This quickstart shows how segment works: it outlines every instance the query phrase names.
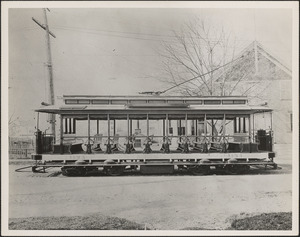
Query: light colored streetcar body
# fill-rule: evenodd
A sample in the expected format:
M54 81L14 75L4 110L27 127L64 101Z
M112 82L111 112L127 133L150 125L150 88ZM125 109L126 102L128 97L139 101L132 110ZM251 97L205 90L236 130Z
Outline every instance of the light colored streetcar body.
M273 160L276 155L272 151L272 110L265 106L250 106L246 97L237 96L209 97L166 96L62 96L63 104L59 106L45 106L35 111L39 113L58 114L60 118L60 134L59 139L44 134L37 125L37 152L32 156L36 163L33 169L34 173L40 167L45 168L55 166L62 167L63 174L70 175L84 175L91 169L103 167L106 173L112 175L121 175L125 169L139 169L144 173L172 173L174 168L190 170L195 174L208 174L211 167L235 173L247 171L251 165L259 165L277 167ZM79 127L83 122L84 132ZM270 121L266 122L267 115ZM254 127L260 127L259 131Z
M53 161L60 161L60 162L81 160L89 162L98 161L104 161L108 159L112 159L112 157L119 162L123 161L132 160L151 160L151 161L169 160L172 162L183 159L188 159L200 161L202 159L210 159L211 161L218 160L228 160L231 158L242 159L247 160L247 162L254 160L268 160L268 152L263 152L259 153L208 153L204 154L192 153L180 153L172 154L174 153L162 154L141 154L137 153L137 154L132 153L130 156L122 154L100 154L102 155L96 154L78 154L48 155L42 155L42 161L50 162Z

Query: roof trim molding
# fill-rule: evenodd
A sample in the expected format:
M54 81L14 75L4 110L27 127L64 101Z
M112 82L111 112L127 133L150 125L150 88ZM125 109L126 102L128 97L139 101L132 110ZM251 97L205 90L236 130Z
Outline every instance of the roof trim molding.
M269 51L265 49L265 48L261 43L257 42L257 46L259 46L256 48L260 49L260 53L264 56L269 60L272 62L282 70L288 74L290 76L292 76L292 70L291 70L287 67L281 62L273 56L272 55Z

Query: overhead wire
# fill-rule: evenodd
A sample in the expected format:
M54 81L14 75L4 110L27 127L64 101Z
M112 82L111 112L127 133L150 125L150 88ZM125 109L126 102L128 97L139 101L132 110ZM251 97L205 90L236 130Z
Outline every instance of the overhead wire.
M156 34L131 32L123 31L105 30L101 29L89 28L76 27L66 26L52 26L52 28L58 28L72 30L80 30L89 31L102 32L106 32L122 34L129 34L136 35L149 36L158 37L177 38L177 36L173 35ZM236 41L251 42L254 40L248 39L236 39ZM219 40L215 38L206 38L206 40L208 40L212 42L218 42ZM184 38L190 38L201 39L200 37L192 36L184 36Z
M166 42L173 43L177 43L177 41L173 41L178 38L176 37L178 36L164 35L155 34L141 33L129 32L119 31L103 30L95 29L91 29L76 27L56 26L51 27L54 29L61 30L73 31L82 32L90 34L100 35L107 36L123 38L129 39L133 39L149 41ZM124 34L129 34L142 36L161 37L159 38L148 38L136 37L125 35L121 35ZM248 42L252 42L252 40L247 40L239 39L236 41ZM116 33L119 35L113 34L105 34L100 32L107 32ZM201 39L198 37L194 37L182 36L185 38L190 38ZM209 39L208 40L212 42L216 41L217 43L217 40ZM235 46L226 46L229 48L235 48ZM165 39L164 37L171 38L169 39ZM198 44L202 44L204 43L198 42ZM170 40L170 39L174 39L174 40Z
M241 56L227 63L212 70L205 73L192 78L184 81L180 83L169 88L162 91L153 92L153 94L161 94L166 92L181 85L191 81L195 79L209 74L213 72L230 64L244 57L244 55Z
M52 27L52 28L60 30L66 30L71 31L84 32L90 34L100 35L114 37L122 38L133 39L149 41L156 41L160 42L163 40L157 39L144 38L128 36L120 35L107 34L103 34L98 32L92 32L84 30L70 29L58 27Z

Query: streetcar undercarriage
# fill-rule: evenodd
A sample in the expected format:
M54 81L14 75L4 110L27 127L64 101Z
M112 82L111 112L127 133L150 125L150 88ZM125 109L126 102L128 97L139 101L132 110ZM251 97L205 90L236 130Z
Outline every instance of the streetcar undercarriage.
M85 176L92 172L95 172L101 170L105 175L114 176L122 175L127 170L137 171L142 174L171 174L175 172L175 170L184 170L194 175L208 175L216 171L219 173L234 174L240 174L247 173L250 169L251 165L253 167L269 168L276 169L277 165L272 158L268 157L270 153L232 153L228 154L202 154L203 158L199 159L199 154L178 154L175 158L173 154L167 154L163 155L155 154L149 154L146 158L140 154L131 154L131 157L125 157L120 154L115 154L113 160L107 154L106 157L93 156L89 155L83 156L78 155L76 161L74 155L61 155L60 160L52 155L45 155L42 160L36 160L36 161L33 167L33 172L41 172L50 167L60 167L63 175L68 176Z

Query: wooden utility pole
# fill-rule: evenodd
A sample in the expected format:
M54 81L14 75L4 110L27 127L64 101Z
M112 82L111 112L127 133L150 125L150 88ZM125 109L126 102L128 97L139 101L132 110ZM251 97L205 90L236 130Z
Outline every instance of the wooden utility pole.
M55 38L57 37L49 30L49 29L47 17L46 8L43 9L44 15L45 26L32 17L32 20L43 29L46 31L47 54L47 65L48 69L49 89L49 94L48 101L49 105L54 105L55 101L54 96L53 74L52 62L51 51L50 39L50 35ZM49 118L49 122L51 125L51 132L53 136L54 142L55 143L56 134L55 129L55 116L54 114L50 114ZM51 11L47 8L48 11L50 12Z

